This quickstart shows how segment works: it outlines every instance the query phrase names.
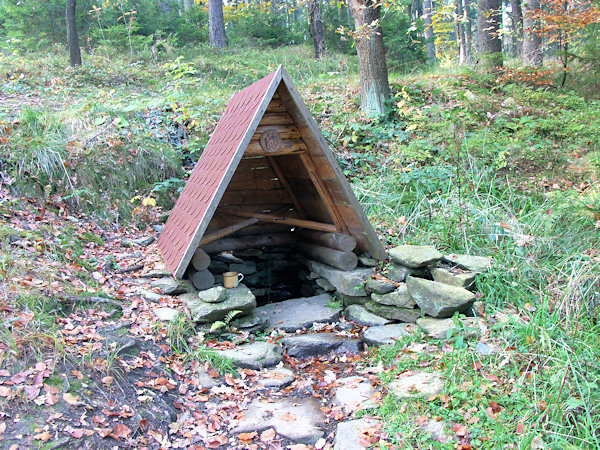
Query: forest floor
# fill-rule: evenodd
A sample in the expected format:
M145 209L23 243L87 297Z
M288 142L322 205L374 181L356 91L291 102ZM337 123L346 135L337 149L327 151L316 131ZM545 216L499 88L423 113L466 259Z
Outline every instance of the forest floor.
M65 70L58 54L27 58L2 54L0 112L0 321L0 447L120 447L306 448L272 431L232 433L253 398L316 399L325 433L317 448L332 447L336 423L364 414L375 420L363 430L361 443L379 448L526 448L551 446L598 447L600 439L600 372L597 316L600 297L599 99L535 82L533 75L509 72L493 77L463 72L391 77L395 98L393 119L378 122L358 116L355 60L334 55L322 62L310 62L303 49L225 53L218 64L204 51L162 64L114 59L114 65L92 56L82 71ZM231 94L274 68L284 62L325 133L381 239L387 246L408 243L436 245L440 250L493 256L494 268L477 281L476 290L485 304L481 333L470 340L458 333L439 340L416 333L388 346L351 356L333 353L314 358L284 360L295 372L292 384L279 390L259 388L261 373L247 369L235 370L214 351L253 340L279 342L282 333L232 334L225 340L199 334L182 323L164 325L153 312L160 307L178 307L177 299L164 295L151 302L138 293L153 290L144 274L162 266L155 244L126 246L121 243L156 235L151 225L160 224ZM387 392L386 384L411 371L439 372L447 381L443 392L426 399L399 400ZM341 378L359 375L374 386L373 405L367 411L345 410L330 403ZM204 372L217 381L216 388L200 388L199 377ZM444 435L431 435L429 423L445 424ZM348 333L343 320L329 332Z

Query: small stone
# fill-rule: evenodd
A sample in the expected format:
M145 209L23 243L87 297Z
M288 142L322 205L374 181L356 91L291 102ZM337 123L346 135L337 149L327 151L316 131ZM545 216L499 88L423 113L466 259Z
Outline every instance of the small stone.
M380 304L390 306L395 306L405 308L414 308L416 304L408 292L407 287L405 283L402 283L397 289L390 293L382 295L378 294L372 294L371 296L372 300Z
M444 256L432 246L402 245L391 249L389 252L390 258L395 262L410 268L420 268L435 263L441 259Z
M327 279L323 278L319 278L315 280L315 283L326 292L331 292L335 291L335 288Z
M336 291L333 295L337 299L342 300L344 306L359 305L363 305L371 300L371 296L352 296L341 293Z
M327 294L323 294L318 296L304 298L292 299L277 303L270 303L256 309L256 314L260 317L266 319L267 323L270 328L278 328L288 332L292 332L304 328L310 328L314 322L323 323L331 323L338 320L341 309L328 307L331 301L331 297Z
M469 272L454 272L448 269L444 268L434 268L430 270L434 280L434 281L450 285L464 288L469 289L473 284L477 273Z
M292 441L308 445L314 445L324 434L324 425L325 417L320 408L320 404L312 397L301 399L289 398L277 399L269 402L256 398L249 404L242 420L232 431L233 434L256 431L258 433L270 428L274 428L277 434Z
M480 354L486 356L488 356L498 352L498 350L497 346L491 346L485 343L479 342L475 347L475 351Z
M379 280L371 278L366 282L365 289L368 294L373 294L373 293L377 294L382 295L392 292L396 289L395 283L387 281Z
M402 337L411 335L417 328L415 324L403 323L397 324L369 327L363 334L363 339L368 345L373 346L393 345L395 341L401 339Z
M243 368L247 368L257 370L267 367L273 367L283 361L282 348L275 344L264 342L254 342L254 343L243 345L233 349L218 351L222 356L232 359L235 365Z
M263 369L259 375L258 383L266 388L276 389L280 389L284 388L288 386L294 381L295 377L293 371L287 368L283 367L277 367L269 369Z
M165 295L177 295L186 293L194 291L195 289L191 282L170 277L166 277L153 281L151 284L152 287L157 288Z
M334 444L334 450L363 450L366 448L361 445L361 440L360 435L362 431L373 426L377 423L376 421L363 418L349 421L341 422L337 424L336 433Z
M422 276L425 270L421 269L417 269L411 268L392 262L385 273L386 277L394 282L400 283L405 281L408 276Z
M282 341L288 355L297 358L302 358L327 354L335 350L341 346L345 339L332 333L311 333L307 334L297 335L286 337Z
M416 321L422 314L420 309L404 308L399 307L382 305L372 301L365 304L365 308L372 313L378 316L392 320L407 323L415 323Z
M388 388L390 392L399 398L407 398L419 396L426 399L439 394L443 391L445 384L444 378L439 373L423 372L406 372L394 381L388 384Z
M136 245L140 246L145 247L151 244L155 241L155 237L151 235L150 236L143 238L134 239L132 242Z
M358 257L358 260L361 265L365 267L376 267L378 262L374 259L362 255Z
M475 318L460 318L461 326L457 326L452 318L444 319L437 319L429 317L424 317L417 319L417 323L427 336L437 339L447 339L451 336L461 334L466 338L475 338L479 336L480 332Z
M240 263L233 263L229 265L229 270L232 272L236 272L241 273L245 275L251 275L257 272L256 262L251 261Z
M457 265L462 268L473 272L480 273L487 271L491 266L492 262L492 258L484 256L475 256L460 254L453 254L442 257L445 262Z
M128 239L122 239L121 242L120 246L126 248L130 248L134 245L132 241Z
M262 317L258 316L254 310L252 313L239 317L232 321L231 324L234 327L243 330L250 330L254 332L264 329L266 325L266 320Z
M156 232L160 234L162 231L164 226L156 224L157 225L152 225L152 229Z
M180 311L172 308L164 307L162 308L158 308L153 311L156 316L159 320L167 322L171 322L176 320L184 314Z
M433 440L444 443L455 443L457 437L449 431L450 427L445 422L433 420L429 420L428 425L416 425L423 431L430 435Z
M475 300L475 295L471 292L463 288L448 285L436 282L413 277L409 277L407 280L408 291L413 299L425 314L437 318L443 318L450 317L456 312L468 312Z
M159 302L163 297L163 295L155 293L156 292L149 291L142 289L138 289L137 293L142 296L145 300L153 302Z
M358 410L377 407L377 403L369 398L375 393L372 383L361 377L356 376L337 380L336 383L342 385L337 387L333 399L333 403L344 408L345 412L348 414Z
M224 301L227 297L227 291L223 286L219 286L198 292L199 299L205 302L210 303L219 303Z
M378 316L366 310L363 306L359 305L350 305L346 310L346 315L347 319L355 322L361 325L375 326L388 324L390 320Z

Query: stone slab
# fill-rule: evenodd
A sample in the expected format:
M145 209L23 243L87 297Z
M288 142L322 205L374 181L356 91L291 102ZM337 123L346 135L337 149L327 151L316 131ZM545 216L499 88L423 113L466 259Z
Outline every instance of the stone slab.
M270 303L256 309L255 313L258 317L265 318L269 328L278 328L288 332L311 327L313 323L331 323L337 321L341 310L338 308L331 308L327 306L331 301L331 296L327 294L322 294L317 296L292 299L277 303Z

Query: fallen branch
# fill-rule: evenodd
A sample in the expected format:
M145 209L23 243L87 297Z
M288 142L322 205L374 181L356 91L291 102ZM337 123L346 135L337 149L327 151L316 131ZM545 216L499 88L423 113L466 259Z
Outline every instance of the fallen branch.
M132 272L139 270L140 270L145 267L145 263L141 263L136 265L125 268L123 268L119 269L114 272L116 274L120 274Z
M60 297L56 299L64 303L99 303L110 304L115 305L122 308L123 306L122 304L114 300L109 299L101 297L92 296L88 297L80 296L74 296L70 296Z

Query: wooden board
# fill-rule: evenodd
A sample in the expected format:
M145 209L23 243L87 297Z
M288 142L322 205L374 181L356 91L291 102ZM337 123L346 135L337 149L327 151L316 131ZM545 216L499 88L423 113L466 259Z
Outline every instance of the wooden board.
M267 108L267 112L263 116L263 117L259 123L259 126L278 125L290 125L294 123L291 117L287 112L288 111L282 112L269 112Z
M281 144L277 151L271 152L265 151L261 146L259 141L251 141L246 150L246 156L275 156L289 154L295 154L307 152L308 150L306 146L302 140L296 139L294 140L290 139L288 140L282 140Z
M300 133L298 129L293 125L270 125L268 126L259 126L254 134L251 139L253 141L259 140L262 133L268 130L272 130L276 131L280 134L282 139L300 139Z
M238 191L230 192L227 190L223 196L221 201L221 205L227 205L274 204L289 204L293 203L288 191L283 189L258 191L250 188L253 186L249 186L245 191Z

